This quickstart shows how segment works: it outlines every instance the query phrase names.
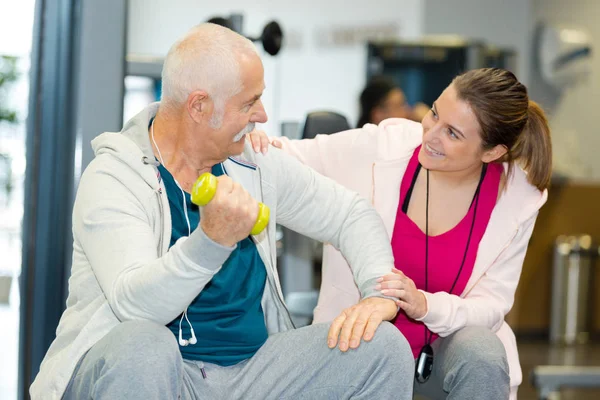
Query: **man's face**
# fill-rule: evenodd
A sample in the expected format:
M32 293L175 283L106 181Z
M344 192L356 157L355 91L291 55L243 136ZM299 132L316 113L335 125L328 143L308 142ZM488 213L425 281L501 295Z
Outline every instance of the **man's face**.
M264 71L261 60L258 56L242 56L239 63L242 86L242 90L236 95L232 97L226 102L220 127L216 127L215 138L219 143L219 147L225 150L228 155L238 155L243 152L245 141L245 135L254 130L255 123L265 123L268 119L261 100L262 94L265 88L264 79Z

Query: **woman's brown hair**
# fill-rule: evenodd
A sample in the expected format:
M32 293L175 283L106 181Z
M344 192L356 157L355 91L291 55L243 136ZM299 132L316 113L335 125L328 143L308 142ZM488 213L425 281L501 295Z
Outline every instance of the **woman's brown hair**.
M454 79L452 83L457 92L458 98L468 103L473 110L481 128L481 134L484 149L489 149L499 145L505 146L508 150L507 154L501 161L509 161L509 175L512 171L513 162L518 162L527 173L528 181L540 190L544 190L549 186L552 170L552 150L549 124L544 112L538 104L529 99L526 87L518 81L514 74L506 70L495 68L484 68L469 71L460 75Z

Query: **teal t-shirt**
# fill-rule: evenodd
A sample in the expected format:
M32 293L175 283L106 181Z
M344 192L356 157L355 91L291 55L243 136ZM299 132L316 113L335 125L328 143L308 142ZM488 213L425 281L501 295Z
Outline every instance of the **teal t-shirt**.
M184 359L199 360L224 366L234 365L253 356L264 343L268 336L261 304L266 278L265 266L253 241L248 237L240 242L220 270L193 301L188 308L187 314L198 340L195 345L179 346ZM166 190L171 212L172 225L171 246L180 238L188 235L188 227L184 211L182 193L171 174L161 165L158 168ZM199 208L191 202L190 194L184 192L191 232L195 230L200 220ZM180 316L167 325L178 339ZM181 325L184 338L189 339L191 335L188 323L184 318ZM223 174L222 164L216 164L211 171L216 177Z

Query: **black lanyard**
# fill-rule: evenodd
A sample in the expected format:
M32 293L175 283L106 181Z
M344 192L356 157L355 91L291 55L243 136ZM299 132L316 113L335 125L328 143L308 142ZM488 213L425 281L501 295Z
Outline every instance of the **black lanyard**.
M430 344L433 333L429 332L424 324L425 344L421 350L416 362L415 378L420 383L425 383L430 377L433 367L433 351ZM449 292L451 294L455 287L462 271L465 263L475 223L480 191L487 169L487 164L483 163L480 179L471 203L475 202L475 204L472 221L462 261L458 272ZM428 232L429 212L429 169L426 172L426 211L425 244L425 291L428 292L428 270L429 236ZM421 168L421 164L419 163L416 170L409 190L404 201L402 209L407 216L409 202L417 178Z

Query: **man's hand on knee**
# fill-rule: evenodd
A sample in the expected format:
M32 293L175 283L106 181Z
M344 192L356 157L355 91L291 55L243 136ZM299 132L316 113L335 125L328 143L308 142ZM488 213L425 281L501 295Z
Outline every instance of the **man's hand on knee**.
M344 352L349 348L356 349L360 344L361 338L369 342L373 337L378 326L385 320L391 320L396 316L397 310L396 303L392 300L383 298L371 297L363 300L357 304L345 310L333 321L328 334L328 346L331 348L337 347L339 338L339 349Z

